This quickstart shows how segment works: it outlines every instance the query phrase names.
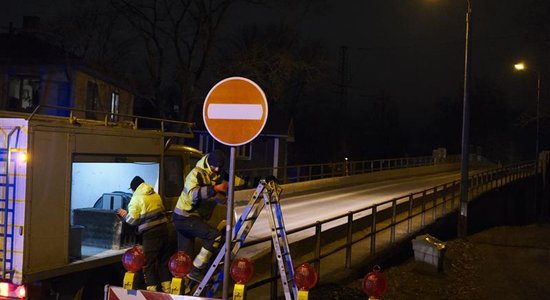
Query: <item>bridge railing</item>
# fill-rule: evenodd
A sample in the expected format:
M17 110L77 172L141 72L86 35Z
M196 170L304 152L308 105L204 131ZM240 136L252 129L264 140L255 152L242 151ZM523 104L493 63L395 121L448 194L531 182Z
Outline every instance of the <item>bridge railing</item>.
M443 217L458 209L460 204L460 181L456 180L447 183L405 195L337 216L287 231L287 236L300 233L311 232L308 239L313 239L314 248L311 256L311 248L306 249L309 254L297 256L307 258L300 261L294 259L294 264L298 265L305 262L313 263L320 279L322 275L321 268L323 259L339 255L342 262L342 267L350 268L356 262L364 261L368 258L365 254L372 256L396 243L398 237L407 238L439 218ZM474 174L469 177L469 200L473 199L486 192L500 187L535 174L534 162L528 162L499 168ZM276 270L272 270L271 276L259 280L249 285L248 290L270 283L272 293L276 293L277 277ZM250 246L269 241L271 236L245 243L244 247ZM346 232L344 239L340 238L342 232ZM277 295L271 294L272 299L276 299ZM340 234L336 235L332 230L337 230ZM271 253L273 258L273 247Z
M292 165L281 167L273 167L238 169L235 171L238 176L250 178L255 183L256 179L262 178L269 174L278 178L281 184L292 183L341 176L356 175L387 170L433 165L437 163L448 163L460 161L460 156L456 155L452 155L442 159L435 159L431 156L394 158L370 160L333 162L325 163Z

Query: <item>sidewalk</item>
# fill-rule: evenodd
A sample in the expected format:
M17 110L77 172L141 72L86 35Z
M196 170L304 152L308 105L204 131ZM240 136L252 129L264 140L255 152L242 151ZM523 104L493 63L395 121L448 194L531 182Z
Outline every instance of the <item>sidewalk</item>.
M385 268L382 265L382 272L388 277L388 289L381 299L489 299L493 300L534 299L550 299L550 223L538 225L494 227L471 235L466 238L447 241L444 257L444 271L439 275L426 275L415 270L414 257L399 265ZM362 279L357 279L345 286L330 285L320 286L310 292L310 299L367 299L361 291Z

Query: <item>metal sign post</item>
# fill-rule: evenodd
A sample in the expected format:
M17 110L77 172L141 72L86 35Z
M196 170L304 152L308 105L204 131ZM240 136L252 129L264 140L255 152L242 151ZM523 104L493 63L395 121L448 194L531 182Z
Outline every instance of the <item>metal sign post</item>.
M230 149L229 181L228 194L227 208L226 217L226 233L225 244L228 246L225 248L224 267L223 297L223 299L227 299L227 295L229 294L229 277L230 267L231 249L233 248L231 243L232 239L233 216L234 196L234 183L235 147L231 146Z
M209 92L205 100L203 108L203 119L208 132L219 142L230 147L230 156L229 179L228 195L226 219L226 250L224 262L223 300L228 298L230 260L233 222L235 147L247 144L257 137L265 125L268 114L268 106L265 94L257 84L247 78L239 77L230 77L219 82Z

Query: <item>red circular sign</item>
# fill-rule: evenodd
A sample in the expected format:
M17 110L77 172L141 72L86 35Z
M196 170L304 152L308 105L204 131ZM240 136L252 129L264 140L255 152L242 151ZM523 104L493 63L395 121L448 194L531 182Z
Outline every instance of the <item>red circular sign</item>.
M218 141L223 144L230 146L238 146L246 144L256 138L264 127L267 120L268 112L268 106L266 96L260 87L255 83L247 78L239 77L230 77L219 82L209 92L205 100L203 108L203 119L208 132Z

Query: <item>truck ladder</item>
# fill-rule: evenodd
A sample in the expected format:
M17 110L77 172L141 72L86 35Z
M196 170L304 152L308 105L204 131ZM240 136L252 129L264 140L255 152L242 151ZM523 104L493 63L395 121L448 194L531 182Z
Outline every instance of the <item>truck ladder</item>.
M9 132L6 138L6 148L0 148L0 190L2 191L0 194L0 226L1 230L0 234L2 245L1 249L2 253L2 258L0 278L4 279L8 279L7 275L13 276L13 257L15 222L15 208L16 186L16 169L14 160L12 156L13 149L17 149L21 127L16 127ZM10 147L12 138L15 133L15 147ZM10 176L10 170L12 173Z
M275 249L279 272L286 300L290 300L297 299L298 292L294 279L294 271L280 204L280 195L283 189L274 181L267 181L262 178L249 202L236 222L233 232L233 247L231 250L231 260L233 260L241 247L243 246L247 236L262 210L265 208L269 220L272 236L273 245ZM224 258L226 250L226 245L223 245L215 259L212 263L203 279L195 290L192 296L200 296L212 277L214 275ZM213 296L213 294L223 280L223 272L220 270L214 282L209 290L209 296Z

